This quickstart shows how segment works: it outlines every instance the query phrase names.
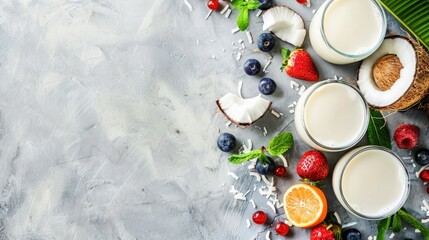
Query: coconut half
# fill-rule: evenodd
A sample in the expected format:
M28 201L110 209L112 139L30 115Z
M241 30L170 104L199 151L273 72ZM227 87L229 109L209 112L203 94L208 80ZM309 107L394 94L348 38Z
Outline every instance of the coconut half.
M283 41L288 42L298 47L300 47L305 39L306 33L303 20L296 12L285 6L275 6L265 11L263 15L263 20L264 22L263 27L263 31L269 30L271 32Z
M368 104L380 110L404 110L416 104L428 93L429 87L429 55L417 41L401 36L394 36L386 37L379 49L363 61L358 73L358 85Z
M255 97L245 99L231 93L228 93L224 96L215 102L216 103L220 111L224 114L227 119L236 124L242 126L248 126L263 117L263 116L269 109L272 103L272 102L267 100L263 98L259 95Z

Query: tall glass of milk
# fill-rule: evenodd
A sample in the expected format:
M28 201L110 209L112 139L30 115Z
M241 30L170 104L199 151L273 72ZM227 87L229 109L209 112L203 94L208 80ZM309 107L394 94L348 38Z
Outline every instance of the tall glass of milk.
M356 87L342 80L326 80L314 84L304 92L298 101L295 108L294 121L297 132L301 139L310 146L318 150L331 152L342 151L350 148L360 141L366 132L369 120L369 111L367 103L362 95Z
M343 207L350 212L355 215L362 218L374 220L382 219L392 215L402 207L408 197L410 186L408 172L400 157L387 148L376 146L365 146L351 150L347 153L339 160L334 169L332 182L335 195Z
M346 64L362 60L372 54L381 44L385 36L387 23L385 14L381 5L375 0L326 0L317 11L311 22L310 29L310 40L313 48L319 56L329 62L336 64Z

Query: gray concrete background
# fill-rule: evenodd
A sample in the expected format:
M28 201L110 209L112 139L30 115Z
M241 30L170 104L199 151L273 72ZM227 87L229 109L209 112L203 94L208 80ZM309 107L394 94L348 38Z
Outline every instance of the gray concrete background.
M218 151L215 142L219 132L230 131L242 142L250 138L256 147L264 144L283 129L294 132L293 116L286 107L300 96L290 88L290 78L280 71L280 47L292 47L279 40L274 52L274 59L266 75L277 81L278 89L270 98L276 110L285 114L280 120L269 114L254 125L268 128L267 137L255 126L245 129L224 126L225 121L213 102L228 92L236 93L238 82L243 80L243 97L258 95L257 84L262 76L248 77L241 69L246 58L253 57L264 63L268 56L252 52L257 46L248 44L244 33L231 34L238 13L234 11L229 19L215 12L208 20L204 20L208 10L204 0L188 0L193 7L192 13L182 0L121 0L73 0L1 0L0 8L0 239L254 239L264 239L267 230L274 232L269 226L253 226L248 230L245 220L255 211L249 202L238 202L235 206L229 188L233 185L244 192L257 184L247 173L247 167L230 165L227 161L228 154ZM413 109L387 117L391 133L398 124L406 122L418 125L421 130L420 146L429 147L427 116ZM322 79L340 76L350 80L354 79L358 64L336 66L322 61L312 50L307 38L304 45L315 61ZM424 217L420 207L423 198L428 199L425 188L414 175L416 169L408 159L407 165L412 178L411 194L405 206L415 216ZM376 223L361 220L349 215L337 202L328 185L325 189L331 208L338 212L345 223L356 221L365 238L376 233ZM291 166L288 170L290 178L275 180L280 193L297 181L294 166L300 155L309 148L295 135L295 145L287 154ZM313 14L322 1L314 1L310 9L291 1L277 0L277 4L288 5L304 17L307 30ZM232 41L244 40L246 51L241 61L234 60ZM251 31L255 39L262 30L262 19L251 12ZM293 228L287 239L307 239L309 231ZM259 208L270 212L263 198L256 192L247 195L255 200ZM413 238L422 239L409 227L393 239ZM389 16L389 32L400 32L397 22ZM340 154L327 154L332 168ZM241 177L237 182L226 174L232 170ZM410 152L394 149L400 156L408 156ZM312 83L296 81L307 86ZM283 220L281 214L274 220ZM270 213L270 221L276 217ZM274 235L272 239L283 239Z

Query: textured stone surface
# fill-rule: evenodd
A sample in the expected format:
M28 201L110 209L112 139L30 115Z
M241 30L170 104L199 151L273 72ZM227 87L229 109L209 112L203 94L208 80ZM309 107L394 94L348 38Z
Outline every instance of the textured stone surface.
M290 78L278 70L281 61L279 49L290 45L279 41L274 51L275 55L266 75L277 81L278 89L269 99L273 101L273 108L285 114L279 120L269 113L254 126L244 129L224 126L224 117L217 112L214 100L229 92L236 93L239 80L243 81L243 97L258 95L257 85L261 76L249 77L242 70L243 61L251 56L265 63L267 55L253 52L257 46L248 44L245 33L231 34L237 13L233 12L229 20L216 12L204 21L208 10L204 0L189 0L194 10L190 12L183 0L110 0L90 1L2 0L0 7L0 239L242 239L265 238L264 226L246 227L246 221L254 210L248 202L233 203L232 195L228 191L231 185L244 192L258 184L247 174L247 166L234 166L226 162L228 155L219 151L215 144L219 131L231 132L242 142L252 138L255 147L259 147L282 130L295 131L287 106L300 96L290 88ZM387 118L391 133L397 125L404 122L417 124L422 131L420 145L428 147L427 119L423 113L412 110L405 113L397 113ZM322 61L312 50L307 38L304 46L314 58L322 79L337 75L352 80L359 65L337 66ZM328 185L325 190L333 210L338 211L344 222L356 221L365 238L376 233L376 223L363 221L349 215L337 203ZM415 179L412 163L408 160L407 165L412 177L412 191L405 207L421 218L420 203L426 196L421 182ZM299 155L309 148L296 136L295 147L286 154L291 165L289 178L276 180L280 193L296 181L294 167ZM292 1L277 0L277 4L287 4L303 16L308 29L312 13L322 1L314 1L314 6L308 9ZM251 31L255 40L262 28L262 19L255 17L256 12L251 12ZM235 60L233 40L236 44L240 38L247 47L241 61ZM259 208L270 212L265 199L252 191L247 197L254 198ZM306 239L309 231L294 228L289 239ZM390 31L400 32L397 22L389 19ZM420 238L409 227L401 236ZM340 154L328 154L330 165L334 166ZM241 177L236 181L226 174L232 170ZM268 128L267 137L256 126ZM408 156L408 151L396 151L402 156ZM296 81L307 86L311 83Z

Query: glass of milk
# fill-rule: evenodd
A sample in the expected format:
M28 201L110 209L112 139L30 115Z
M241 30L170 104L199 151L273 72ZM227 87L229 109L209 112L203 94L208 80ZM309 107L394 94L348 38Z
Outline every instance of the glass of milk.
M369 118L369 111L368 106L364 98L357 88L348 82L340 80L324 80L313 85L304 92L298 101L295 110L294 119L296 130L302 141L314 148L323 151L333 152L342 151L350 148L360 141L365 134L368 126Z
M363 146L350 151L341 158L336 165L333 174L333 187L336 197L344 208L353 214L359 217L372 220L376 220L385 218L393 214L401 208L405 202L408 196L410 188L410 184L408 172L403 162L400 157L387 148L376 146Z
M381 44L385 36L387 23L384 11L381 5L375 0L326 0L317 11L311 22L310 29L310 40L313 48L319 56L329 62L336 64L346 64L362 60L372 54Z

